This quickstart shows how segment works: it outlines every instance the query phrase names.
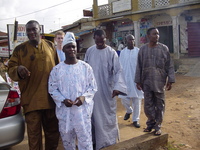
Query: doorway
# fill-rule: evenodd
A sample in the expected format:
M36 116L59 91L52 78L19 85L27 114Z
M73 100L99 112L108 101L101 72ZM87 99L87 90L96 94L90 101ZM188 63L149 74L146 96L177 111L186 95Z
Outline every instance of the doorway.
M192 57L199 57L200 55L200 30L199 31L200 27L200 22L188 22L187 26L188 30L188 55Z
M157 27L159 31L160 36L159 41L161 43L166 45L167 46L168 46L170 54L171 53L175 52L174 51L173 46L173 37L172 26L165 26L161 27Z

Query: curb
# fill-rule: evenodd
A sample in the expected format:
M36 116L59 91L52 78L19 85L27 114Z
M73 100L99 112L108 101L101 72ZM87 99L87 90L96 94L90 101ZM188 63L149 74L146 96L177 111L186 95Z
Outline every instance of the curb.
M142 135L125 141L117 143L117 144L112 145L108 147L103 148L102 150L154 150L158 149L163 146L166 146L168 142L168 134L163 134L159 136L155 136L151 133L147 133L147 134Z

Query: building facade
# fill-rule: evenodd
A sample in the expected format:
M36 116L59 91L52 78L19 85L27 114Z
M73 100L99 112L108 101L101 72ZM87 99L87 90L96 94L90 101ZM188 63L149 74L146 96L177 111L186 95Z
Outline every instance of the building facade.
M175 59L180 59L178 58L187 56L191 57L196 56L200 56L200 29L200 1L198 0L108 0L108 4L98 6L98 0L93 0L93 19L97 28L101 28L105 30L107 34L108 42L114 47L118 45L121 41L125 41L125 36L130 33L134 35L136 40L136 46L139 47L148 42L146 36L146 32L148 28L153 27L157 27L160 32L160 42L166 44L169 48L170 52Z

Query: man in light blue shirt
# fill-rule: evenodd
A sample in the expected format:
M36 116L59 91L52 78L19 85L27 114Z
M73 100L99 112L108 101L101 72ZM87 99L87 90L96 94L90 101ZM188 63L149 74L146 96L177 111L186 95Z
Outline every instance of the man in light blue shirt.
M55 33L55 37L54 41L55 39L56 49L57 53L60 61L61 62L65 60L65 54L62 50L62 44L65 34L63 31L58 31Z

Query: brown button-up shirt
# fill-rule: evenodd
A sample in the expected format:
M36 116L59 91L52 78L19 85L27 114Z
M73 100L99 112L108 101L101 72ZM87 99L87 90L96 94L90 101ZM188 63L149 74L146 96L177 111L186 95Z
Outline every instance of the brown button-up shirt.
M55 105L52 99L48 93L48 80L50 72L54 66L58 63L58 57L53 43L49 41L42 39L40 44L36 47L32 46L29 41L23 43L19 45L15 48L11 58L8 64L9 68L8 73L11 78L15 81L18 81L21 93L21 105L22 105L24 109L24 113L25 113L36 110L47 109L51 109L55 107ZM23 80L19 78L17 71L17 69L19 65L23 65L24 66L31 72L30 76Z

